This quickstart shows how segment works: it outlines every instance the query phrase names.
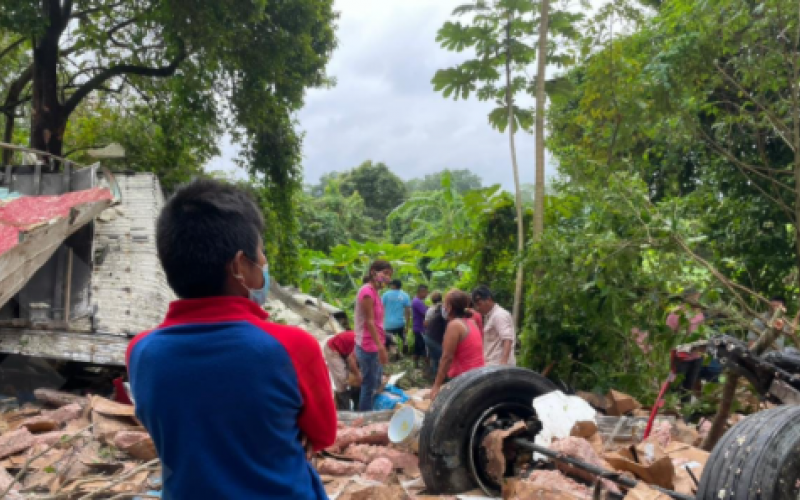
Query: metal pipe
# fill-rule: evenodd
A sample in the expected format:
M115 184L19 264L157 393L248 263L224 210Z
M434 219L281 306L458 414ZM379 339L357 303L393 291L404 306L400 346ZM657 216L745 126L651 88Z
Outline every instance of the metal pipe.
M603 478L608 479L627 488L632 489L638 485L640 481L621 476L615 472L606 470L602 468L559 453L542 446L537 445L524 438L517 438L513 440L514 444L548 457L556 461L563 462L585 471ZM652 485L650 487L677 500L696 500L695 497L681 494L671 490Z

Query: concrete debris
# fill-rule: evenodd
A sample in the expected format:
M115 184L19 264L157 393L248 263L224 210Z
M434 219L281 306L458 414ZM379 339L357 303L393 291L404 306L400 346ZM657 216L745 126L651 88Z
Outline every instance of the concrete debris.
M367 484L363 483L354 482L347 486L337 500L410 500L410 497L400 485Z
M56 410L50 411L43 411L42 415L58 422L64 424L82 417L84 407L77 403L70 403Z
M585 438L573 437L571 436L566 438L558 440L551 444L550 449L581 461L587 463L609 470L613 469L610 464L600 457L590 443ZM597 476L562 462L556 462L557 468L566 474L592 482L596 480ZM609 480L603 479L602 481L606 489L614 493L619 493L619 489L615 483Z
M662 448L666 448L672 440L673 428L672 424L668 420L663 420L656 423L653 428L649 439L655 439Z
M383 483L387 482L394 469L393 464L389 459L380 457L374 460L368 465L364 474L364 478L368 480L375 481Z
M48 446L53 446L61 440L64 436L68 436L71 434L66 431L54 431L41 434L37 434L33 436L33 446L41 445Z
M384 446L364 445L350 445L344 452L345 457L365 463L370 463L379 458L384 458L389 460L395 469L402 470L411 475L418 473L419 469L419 460L417 456L403 451Z
M88 406L88 399L84 397L68 393L55 390L42 388L34 390L34 397L42 403L56 407L66 406L73 403L83 407Z
M24 427L4 434L0 438L0 459L4 458L9 456L26 450L32 446L34 440L33 436L28 429Z
M340 452L352 444L388 445L390 441L388 435L389 422L380 422L361 427L347 427L338 429L336 441L330 450L334 452Z
M133 457L140 460L147 461L157 458L157 452L153 440L147 432L141 431L120 431L115 435L113 443L116 447Z
M326 458L319 461L316 466L317 470L320 475L340 476L351 476L363 473L367 468L366 464L359 462L355 462L340 460L330 458Z
M526 478L509 481L503 486L503 500L527 500L531 499L564 500L587 500L591 498L589 488L565 476L558 471L544 470L537 470Z

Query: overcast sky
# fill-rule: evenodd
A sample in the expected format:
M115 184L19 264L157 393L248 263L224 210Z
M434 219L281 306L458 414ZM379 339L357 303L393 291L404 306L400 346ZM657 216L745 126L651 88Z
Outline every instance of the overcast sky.
M366 160L381 161L403 179L418 177L446 168L470 170L481 176L486 185L498 183L510 191L513 187L507 136L491 129L486 118L493 105L476 99L453 101L434 91L430 82L437 69L453 66L464 59L465 55L444 51L435 40L436 32L463 0L336 0L335 7L340 13L337 48L328 66L328 73L336 78L337 84L332 89L313 89L308 92L305 108L298 115L301 130L305 133L303 152L304 181L313 184L326 172L348 170ZM517 149L522 183L534 183L534 139L530 134L517 134ZM210 170L229 169L239 149L223 140L223 155L209 163Z

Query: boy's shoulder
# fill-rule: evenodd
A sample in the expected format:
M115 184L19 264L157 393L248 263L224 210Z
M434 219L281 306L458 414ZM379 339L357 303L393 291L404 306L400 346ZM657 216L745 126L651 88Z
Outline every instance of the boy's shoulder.
M305 359L310 353L321 352L320 342L310 333L299 327L270 322L265 320L253 321L253 325L264 331L264 334L273 338L285 348L292 358L299 356Z

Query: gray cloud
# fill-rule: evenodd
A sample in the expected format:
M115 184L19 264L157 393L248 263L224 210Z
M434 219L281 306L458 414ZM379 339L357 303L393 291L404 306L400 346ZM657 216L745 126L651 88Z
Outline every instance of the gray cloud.
M333 89L312 89L308 94L305 107L297 116L304 134L304 176L307 183L316 182L323 173L349 169L366 160L383 161L401 178L409 179L447 168L467 168L481 176L487 185L498 183L508 190L514 188L507 136L490 128L487 117L494 104L480 102L473 98L466 101L451 101L434 91L430 81L436 70L457 64L467 56L444 51L435 40L436 32L462 0L337 0L336 7L341 13L338 33L339 45L329 65L329 73L338 80ZM534 179L534 138L526 134L517 134L517 149L522 183L532 183ZM227 169L237 153L237 148L225 140L222 145L223 156L211 162L209 170Z

